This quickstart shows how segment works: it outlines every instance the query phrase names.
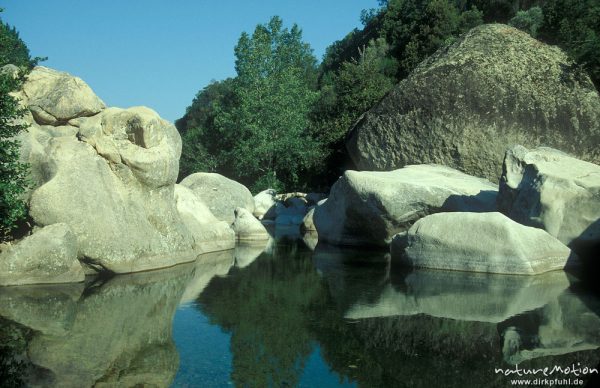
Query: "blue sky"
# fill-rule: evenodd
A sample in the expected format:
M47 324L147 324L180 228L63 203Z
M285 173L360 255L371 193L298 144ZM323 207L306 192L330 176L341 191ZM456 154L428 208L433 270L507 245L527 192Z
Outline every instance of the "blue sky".
M33 55L50 57L43 65L74 74L84 79L108 105L122 107L145 105L154 109L165 118L172 121L182 116L197 91L212 81L235 75L233 49L242 31L251 32L257 24L267 22L273 14L281 16L287 27L296 22L303 30L304 40L312 45L317 59L321 59L326 47L334 41L342 38L355 27L360 27L360 10L377 6L377 0L223 0L219 1L193 0L106 0L102 1L62 0L1 0L0 6L4 8L3 20L16 27Z

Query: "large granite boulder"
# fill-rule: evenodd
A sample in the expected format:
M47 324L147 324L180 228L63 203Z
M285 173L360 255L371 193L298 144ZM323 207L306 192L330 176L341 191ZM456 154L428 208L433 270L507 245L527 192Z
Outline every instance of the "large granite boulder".
M25 119L29 125L29 130L19 135L21 146L21 160L29 164L32 187L28 195L30 214L35 225L42 226L65 222L77 237L78 252L87 269L125 273L165 267L195 259L197 254L223 248L222 241L214 241L211 236L224 228L214 219L214 231L196 234L189 229L177 207L174 188L178 173L181 148L181 139L175 127L149 108L135 107L127 109L107 108L82 81L67 74L43 68L36 68L27 79L20 94L23 102L30 112Z
M395 234L409 229L416 220L427 215L442 211L494 211L497 191L497 187L488 181L470 176L448 167L433 165L416 165L389 172L366 172L348 171L333 185L329 198L323 204L316 207L313 216L313 222L318 233L319 240L341 245L361 245L387 246Z
M507 151L504 161L498 200L499 210L518 222L543 229L564 243L576 249L586 250L592 246L600 244L600 166L580 160L559 151L545 147L529 150L521 146L515 146Z
M251 212L244 208L235 208L235 220L232 227L238 240L242 241L253 240L269 240L270 235L265 227Z
M250 213L254 213L254 199L248 189L243 185L237 182L215 173L195 173L182 180L180 184L189 188L205 203L217 219L228 222L230 224L234 223L235 217L234 210L239 207L247 209Z
M213 215L205 204L187 187L180 185L175 185L175 200L179 214L184 224L190 232L194 241L194 248L199 253L219 251L235 248L235 235L234 231L227 222L220 221Z
M82 282L85 276L83 269L78 260L77 238L67 224L62 223L45 227L36 231L30 236L0 251L0 286L33 284L40 283L59 283Z
M172 265L177 262L193 260L191 235L183 224L175 206L174 195L174 185L177 174L177 149L181 143L162 144L166 152L136 146L141 159L146 159L146 154L155 161L144 169L142 163L127 164L124 157L119 162L96 151L94 138L99 137L115 146L115 155L131 155L128 144L118 149L116 144L130 140L122 139L117 141L99 128L97 134L91 138L68 136L50 138L44 150L45 160L33 169L42 171L43 181L38 183L39 187L30 196L30 214L37 225L48 225L61 222L67 223L78 237L80 254L97 267L115 272L130 272ZM171 125L164 122L163 127L146 127L150 130L172 131ZM183 257L175 258L175 253L184 253ZM164 136L165 143L170 141Z
M364 115L353 128L346 144L352 159L360 170L391 170L410 164L435 163L450 166L472 175L485 177L495 182L499 178L501 162L507 146L513 144L547 145L573 154L582 159L596 163L600 162L600 98L589 77L557 47L546 45L532 38L526 33L505 25L487 24L474 28L449 47L441 49L421 64L377 105Z
M498 212L480 213L457 212L432 214L417 221L408 231L406 235L401 235L394 239L391 249L393 259L408 266L426 268L504 274L532 275L555 270L564 269L573 257L570 249L543 230L519 224Z
M39 66L34 68L28 76L27 82L23 85L22 91L25 101L38 123L45 124L66 124L70 119L95 115L105 108L105 104L97 97L89 86L83 80L70 74Z

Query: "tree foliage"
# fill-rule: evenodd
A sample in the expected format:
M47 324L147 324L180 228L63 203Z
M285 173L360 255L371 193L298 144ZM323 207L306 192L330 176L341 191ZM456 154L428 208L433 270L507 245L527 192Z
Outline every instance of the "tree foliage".
M11 232L16 226L18 221L24 218L26 214L26 207L23 199L23 195L27 186L27 166L19 161L19 143L15 136L27 127L20 120L24 113L15 97L10 94L19 88L25 72L36 63L37 59L30 59L29 51L14 28L0 20L0 68L10 64L18 67L13 70L3 69L0 73L0 241L9 238Z
M234 178L246 177L257 189L275 185L296 190L302 185L314 190L323 190L330 186L345 168L352 167L345 152L344 139L363 113L375 105L398 82L407 77L414 68L432 53L457 39L461 34L482 23L508 23L547 43L557 45L567 52L591 77L597 87L600 81L600 1L594 0L381 0L378 8L361 12L362 29L355 29L328 47L317 72L310 50L301 41L297 26L290 31L282 30L280 20L275 18L268 25L258 26L252 37L244 33L236 49L238 77L208 86L196 98L178 127L184 134L184 156L181 169L188 173L198 169L221 172Z
M540 29L539 38L548 43L557 45L563 49L580 65L588 72L597 88L600 88L600 1L596 0L545 0L542 9L544 21Z
M533 7L526 11L518 11L516 15L509 21L509 24L517 28L527 32L533 37L537 37L539 29L544 22L542 9L537 6Z
M315 89L317 72L316 60L309 45L303 42L301 30L295 25L290 29L284 28L281 18L273 17L267 25L258 25L252 35L242 34L235 49L237 77L222 83L214 83L200 93L189 110L185 124L179 123L180 130L184 130L184 141L198 140L193 149L184 149L184 166L189 172L206 169L223 173L250 186L256 191L269 187L279 189L295 187L302 184L299 176L317 162L320 150L319 144L309 133L309 114L318 96Z

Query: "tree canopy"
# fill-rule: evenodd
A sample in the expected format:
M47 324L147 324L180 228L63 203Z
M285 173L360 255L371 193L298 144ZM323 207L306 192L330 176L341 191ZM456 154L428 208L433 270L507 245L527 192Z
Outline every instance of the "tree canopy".
M281 18L274 17L266 25L258 25L251 35L243 32L235 48L237 76L233 79L211 84L198 94L185 119L178 122L179 129L184 132L184 142L197 142L194 149L184 149L184 167L189 173L205 168L225 174L248 185L255 190L270 187L278 189L291 188L301 184L300 177L303 171L313 166L318 161L319 145L309 132L309 114L318 96L316 89L317 62L309 45L303 42L301 30L295 25L290 29L284 28Z
M407 77L416 66L435 51L455 41L461 34L482 23L508 23L547 43L557 45L567 52L581 68L588 72L597 88L600 81L600 1L591 0L381 0L379 8L362 11L363 28L351 30L347 36L329 46L318 68L308 45L302 42L300 29L296 26L289 30L282 28L281 20L275 17L267 24L258 26L252 35L243 34L235 48L237 77L209 85L201 91L178 124L184 140L181 176L198 171L216 171L250 185L256 190L271 188L327 190L345 169L352 167L344 147L344 140L356 121L388 93L396 83Z

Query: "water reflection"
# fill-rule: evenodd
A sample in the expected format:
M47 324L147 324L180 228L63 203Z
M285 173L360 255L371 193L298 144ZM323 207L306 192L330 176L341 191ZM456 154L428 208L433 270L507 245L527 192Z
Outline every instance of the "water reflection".
M65 387L107 386L134 386L141 383L150 386L169 386L178 368L178 355L172 339L171 328L173 316L186 286L193 273L193 266L182 265L170 269L115 277L104 282L82 286L63 286L0 288L0 315L10 322L11 328L4 332L3 341L16 335L22 340L10 343L4 351L5 357L18 367L12 377L14 385Z
M402 281L388 282L381 292L375 304L360 300L346 312L346 317L354 319L391 316L424 314L435 317L448 318L463 321L474 321L498 323L518 314L544 306L555 299L570 286L566 273L559 271L551 272L537 276L522 276L470 273L454 271L437 271L417 270L405 276Z
M313 338L308 330L308 321L311 317L310 311L325 298L322 281L312 266L310 250L296 240L273 244L269 252L243 269L238 267L232 269L227 277L213 279L198 299L198 308L209 317L211 321L232 334L230 347L233 357L233 368L230 379L238 386L264 387L271 386L298 386L306 361L313 348Z
M508 378L494 373L494 368L515 366L530 368L576 364L595 367L600 359L600 299L578 289L577 281L561 271L537 276L490 275L426 270L396 271L386 253L342 249L306 241L294 236L282 234L260 245L242 245L233 250L203 256L197 262L164 270L117 277L79 285L0 288L0 381L6 385L69 387L100 386L168 386L185 382L191 386L207 386L207 379L243 387L349 385L372 387L404 386L429 387L442 384L449 387L511 386ZM188 338L175 344L172 334L174 314L176 319L205 325L194 331L185 323L175 326L186 334L175 333L175 338ZM211 333L205 344L198 340L201 329ZM193 364L200 364L212 374L200 374ZM226 363L224 368L223 352L229 352ZM218 348L221 356L208 355ZM217 377L215 373L228 374L225 378Z

